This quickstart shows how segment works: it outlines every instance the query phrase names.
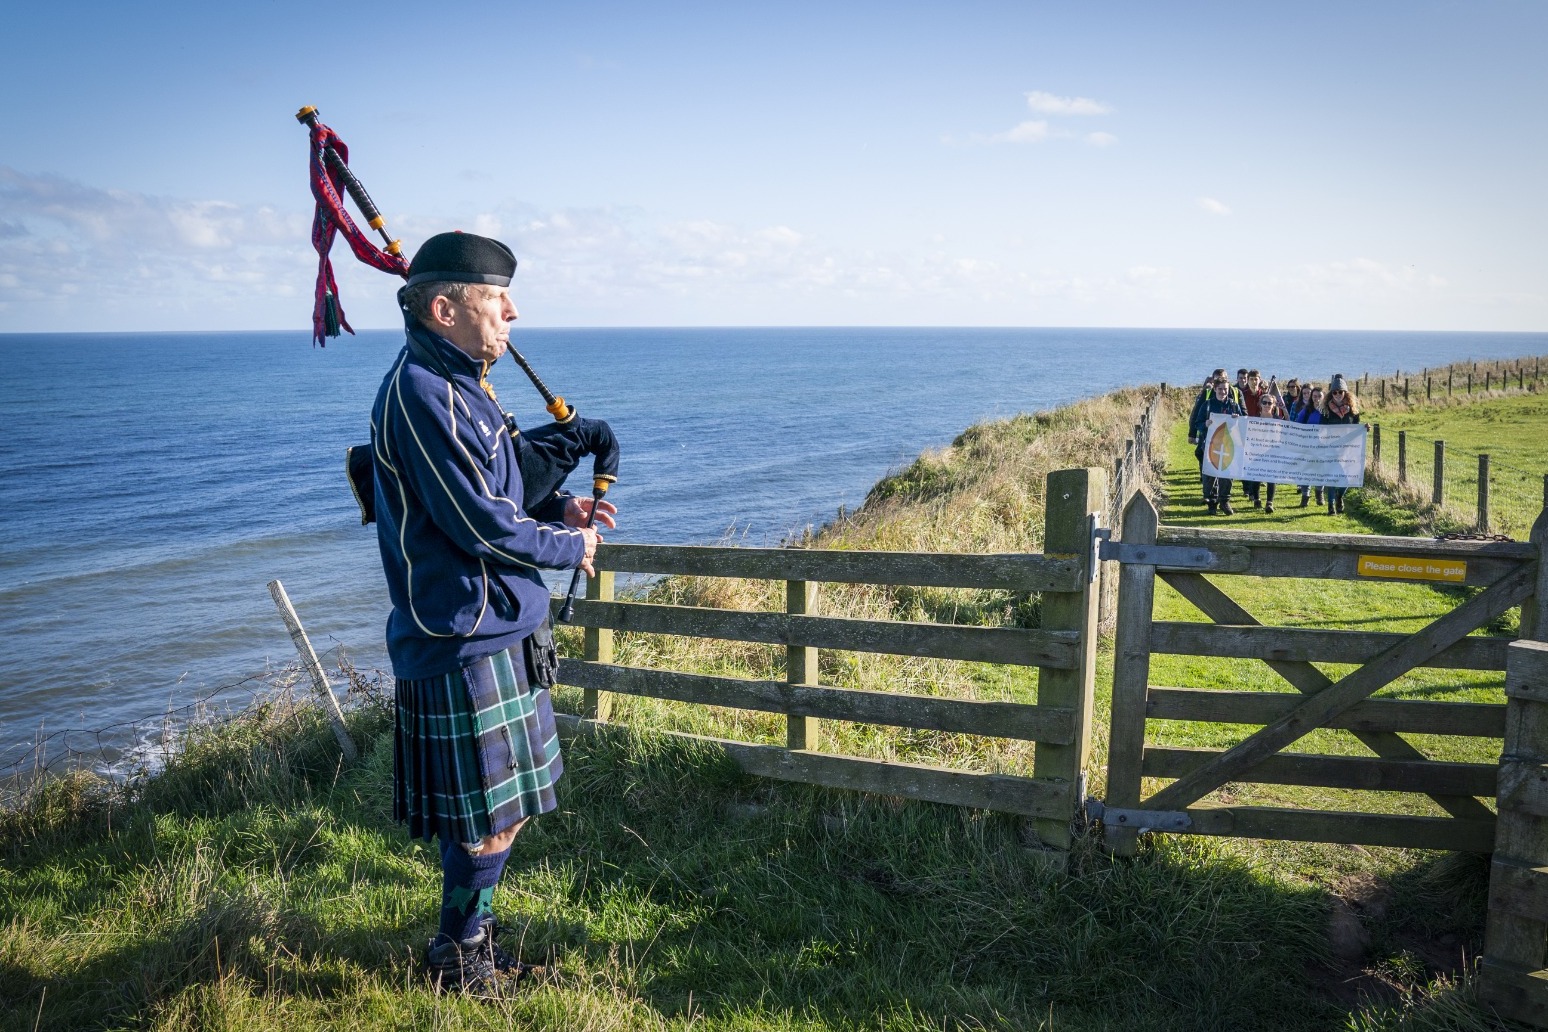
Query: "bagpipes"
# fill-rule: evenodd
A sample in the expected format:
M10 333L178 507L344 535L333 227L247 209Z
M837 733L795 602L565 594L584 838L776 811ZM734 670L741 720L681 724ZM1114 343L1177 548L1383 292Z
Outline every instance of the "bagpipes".
M320 257L313 311L313 342L326 347L326 338L353 332L340 304L329 253L337 234L343 233L356 257L369 266L407 278L409 263L401 254L401 243L387 234L384 218L348 165L348 148L332 129L320 122L316 108L306 106L295 117L310 130L310 182L316 205L311 240ZM553 422L522 432L509 412L505 416L523 482L523 510L528 510L552 498L586 455L593 455L593 505L585 526L593 526L599 504L617 477L621 453L615 436L606 421L581 418L562 396L556 396L513 345L508 351L542 397ZM375 520L375 482L373 450L369 444L346 448L346 471L364 525ZM380 233L383 243L380 247L363 232L344 207L341 190L354 201L370 228ZM570 621L581 572L576 569L559 620ZM438 361L428 363L450 378ZM418 345L409 334L409 347Z

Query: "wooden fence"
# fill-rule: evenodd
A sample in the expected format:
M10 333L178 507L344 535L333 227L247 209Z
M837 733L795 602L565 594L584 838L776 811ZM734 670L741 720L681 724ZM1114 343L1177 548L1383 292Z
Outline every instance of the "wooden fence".
M1073 820L1082 803L1082 774L1089 757L1095 654L1096 583L1089 515L1104 511L1107 474L1097 469L1054 472L1047 480L1045 555L972 555L612 544L601 545L586 599L576 604L575 622L585 628L584 659L562 661L560 683L583 688L583 714L567 722L571 730L587 730L609 719L611 694L624 694L785 714L788 728L785 746L687 736L712 744L751 773L781 779L996 810L1032 817L1043 843L1067 849ZM1036 703L981 701L829 687L819 682L820 649L896 654L1039 667ZM1042 593L1040 628L966 626L822 616L821 583L850 583L986 589ZM823 720L851 721L1036 742L1032 774L982 773L821 752ZM617 665L614 661L615 632L680 635L785 646L786 680L758 680ZM771 614L615 600L615 572L766 579L785 582L786 611Z
M1520 532L1526 529L1524 521L1540 506L1548 506L1548 473L1521 469L1492 460L1490 454L1448 449L1446 441L1422 437L1407 430L1372 422L1368 473L1392 486L1416 503L1428 502L1437 508L1447 509L1478 532ZM1501 495L1506 509L1529 514L1518 520L1499 515Z
M1164 443L1168 428L1164 417L1168 386L1163 382L1147 403L1133 427L1131 436L1124 442L1121 454L1116 457L1108 494L1111 511L1106 514L1105 522L1114 537L1121 537L1123 513L1130 497L1137 492L1154 488L1158 466L1163 468L1167 460ZM1099 622L1102 630L1112 630L1117 612L1117 577L1110 574L1100 579ZM1158 465L1155 449L1158 441L1163 443Z
M1124 544L1132 556L1121 568L1107 797L1102 806L1105 835L1115 851L1132 851L1137 829L1489 852L1494 843L1495 815L1479 798L1494 795L1495 764L1433 761L1401 736L1404 732L1502 738L1506 713L1502 705L1369 698L1417 666L1505 672L1508 639L1469 636L1536 592L1539 543L1446 541L1354 535L1320 535L1158 528L1154 506L1139 494L1129 503ZM1264 626L1210 578L1218 574L1362 581L1425 578L1481 587L1482 591L1413 634ZM1449 816L1197 804L1228 781L1427 794ZM1149 659L1156 653L1262 660L1300 694L1151 686ZM1146 722L1159 719L1261 725L1241 742L1225 750L1166 748L1145 743ZM1351 730L1375 757L1282 752L1319 726ZM1159 575L1214 623L1154 621L1154 583ZM1336 681L1313 665L1313 661L1360 665ZM1175 779L1146 798L1141 790L1145 778Z

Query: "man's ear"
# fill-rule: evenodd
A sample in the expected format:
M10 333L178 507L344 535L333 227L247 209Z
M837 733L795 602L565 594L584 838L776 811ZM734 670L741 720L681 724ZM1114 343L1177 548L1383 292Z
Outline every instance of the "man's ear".
M436 295L430 302L429 310L430 320L433 327L444 329L456 326L456 315L455 306L451 299L443 295Z

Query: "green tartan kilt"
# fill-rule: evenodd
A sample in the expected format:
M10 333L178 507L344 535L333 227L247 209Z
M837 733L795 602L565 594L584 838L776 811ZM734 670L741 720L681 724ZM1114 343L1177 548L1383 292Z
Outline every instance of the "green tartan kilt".
M469 844L510 827L522 819L555 809L557 804L554 786L564 771L548 689L533 690L528 683L521 644L447 674L419 680L395 680L395 767L394 818L408 824L412 837Z

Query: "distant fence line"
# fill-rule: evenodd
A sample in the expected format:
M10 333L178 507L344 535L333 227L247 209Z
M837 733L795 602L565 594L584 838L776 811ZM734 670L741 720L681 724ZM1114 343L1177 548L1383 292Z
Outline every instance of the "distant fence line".
M1540 356L1485 362L1468 361L1417 371L1400 371L1373 379L1368 371L1358 380L1358 393L1366 404L1392 405L1400 402L1411 405L1431 403L1460 396L1485 395L1501 391L1532 391L1541 389L1544 364Z
M1388 424L1373 423L1369 461L1370 473L1378 481L1413 503L1431 505L1459 521L1466 528L1477 533L1500 533L1525 538L1537 513L1548 504L1548 473L1526 469L1498 461L1489 454L1448 446L1443 439L1429 438Z

